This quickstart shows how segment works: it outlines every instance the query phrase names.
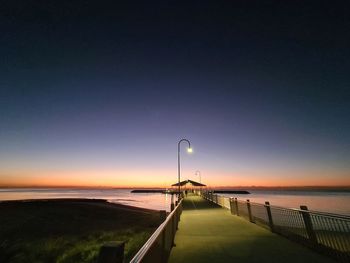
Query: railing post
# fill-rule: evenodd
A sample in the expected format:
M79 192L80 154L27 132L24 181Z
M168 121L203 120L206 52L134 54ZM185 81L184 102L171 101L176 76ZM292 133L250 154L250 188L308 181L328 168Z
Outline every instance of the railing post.
M232 198L228 199L230 200L230 210L232 215L236 214L235 213L234 208L234 199Z
M98 263L123 263L124 257L124 247L125 243L123 242L111 242L104 244L100 249L98 259Z
M162 232L161 245L161 262L166 262L165 244L166 238L166 228L164 228Z
M160 218L161 222L164 222L166 220L167 214L166 216L166 212L167 211L163 210L158 211L160 212Z
M269 223L269 225L271 232L274 232L274 228L272 216L270 204L267 200L265 203L265 207L267 212Z
M170 208L171 212L173 211L175 206L174 203L174 196L175 195L171 194L171 205L170 206L171 210Z
M239 216L238 201L237 198L235 198L235 202L236 212L237 216Z
M178 207L175 214L176 216L176 222L175 220L176 224L176 230L178 230L178 223L180 220L179 212L179 208Z
M174 246L175 232L176 234L175 223L175 216L173 216L171 220L172 220L172 248Z
M251 210L250 200L248 199L246 200L247 204L247 208L249 217L249 221L253 223L254 223L254 222Z
M300 206L300 209L305 211L301 211L302 216L303 218L307 233L310 241L314 243L317 243L317 238L313 228L313 226L310 215L308 211L308 210L307 206L302 206L304 205Z

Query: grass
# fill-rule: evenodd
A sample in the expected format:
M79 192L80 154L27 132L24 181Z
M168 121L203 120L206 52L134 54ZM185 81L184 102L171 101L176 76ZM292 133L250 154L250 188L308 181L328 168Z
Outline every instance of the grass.
M102 200L71 200L53 200L0 202L0 262L55 262L59 263L82 262L96 262L101 245L109 241L125 241L125 262L129 261L160 223L159 212L108 203Z

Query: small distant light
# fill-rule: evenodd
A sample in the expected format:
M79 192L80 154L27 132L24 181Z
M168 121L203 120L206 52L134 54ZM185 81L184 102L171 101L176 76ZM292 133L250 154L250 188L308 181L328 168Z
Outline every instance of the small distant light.
M189 148L187 149L188 153L192 153L193 152L192 148Z

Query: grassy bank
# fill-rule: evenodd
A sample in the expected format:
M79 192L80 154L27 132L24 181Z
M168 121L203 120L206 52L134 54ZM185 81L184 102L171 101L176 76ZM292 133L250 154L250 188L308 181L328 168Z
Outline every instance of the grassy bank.
M135 254L160 223L160 217L158 212L126 206L108 203L102 200L63 199L57 200L17 201L0 202L0 262L57 262L61 263L72 262L95 262L101 245L108 241L125 241L125 256L127 262Z

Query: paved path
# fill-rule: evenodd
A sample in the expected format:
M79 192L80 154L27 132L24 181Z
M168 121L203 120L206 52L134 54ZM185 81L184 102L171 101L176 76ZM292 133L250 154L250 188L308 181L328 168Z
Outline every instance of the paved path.
M176 245L172 250L170 255L169 262L187 262L191 263L200 262L209 262L213 263L226 262L250 262L262 263L267 262L272 263L319 263L334 262L333 260L318 254L303 246L272 233L265 229L236 216L231 215L229 211L201 198L202 197L192 195L185 198L183 202L183 211L179 225L179 229L174 240Z

